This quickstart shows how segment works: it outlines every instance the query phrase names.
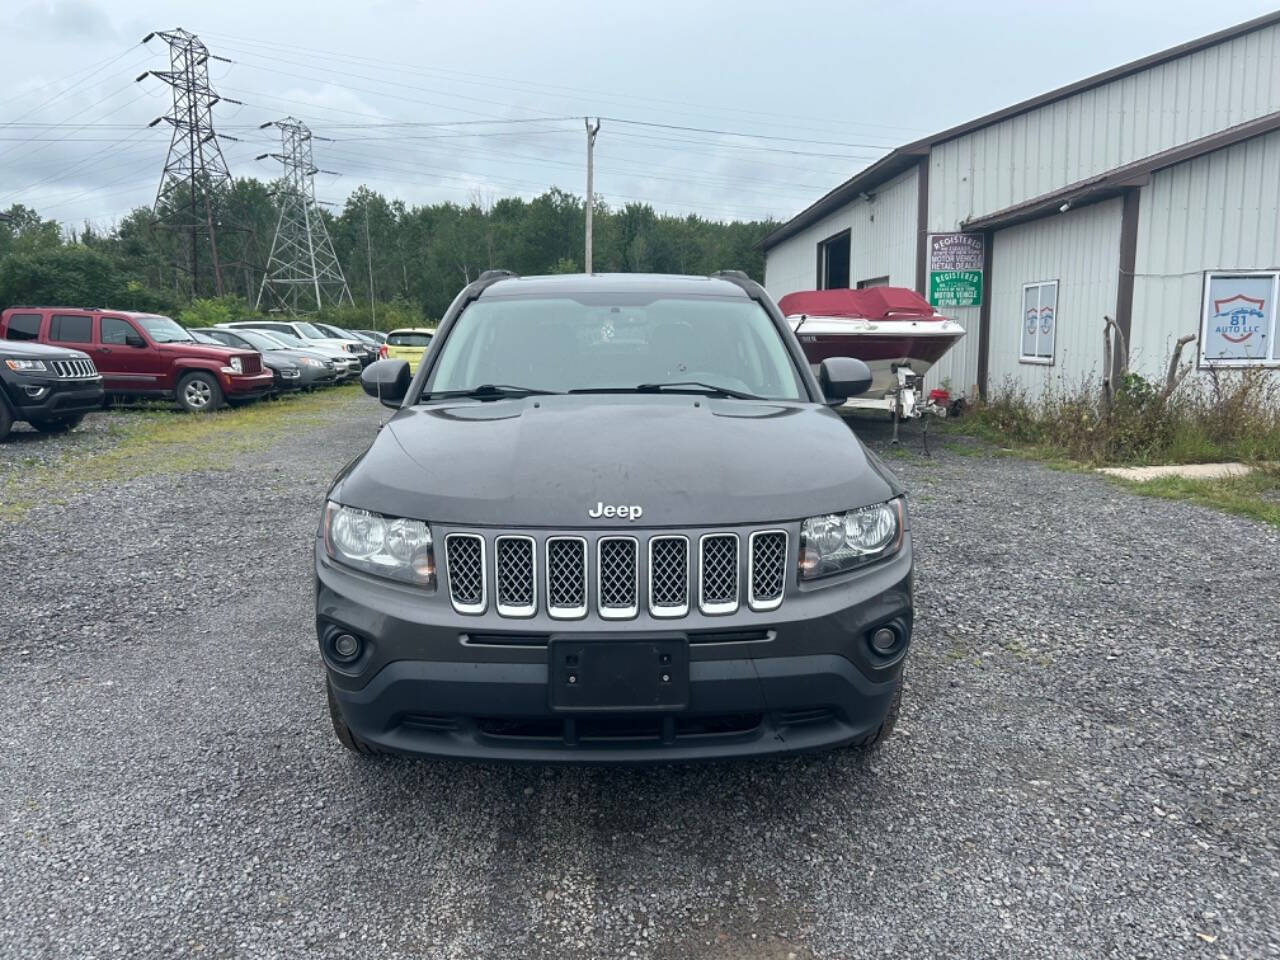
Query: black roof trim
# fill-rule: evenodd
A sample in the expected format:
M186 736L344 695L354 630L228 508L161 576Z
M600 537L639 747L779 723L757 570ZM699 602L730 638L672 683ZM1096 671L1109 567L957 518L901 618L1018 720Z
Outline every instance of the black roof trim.
M765 250L790 237L843 206L858 195L906 170L922 156L928 156L933 147L966 134L1099 86L1280 22L1280 10L1278 10L1107 70L901 146L844 182L768 235L760 242L759 247Z
M1257 137L1280 130L1280 110L1113 169L1102 174L1070 184L1060 189L983 216L963 221L959 226L966 231L1000 229L1042 217L1059 210L1065 202L1076 208L1117 196L1126 189L1144 185L1154 172Z

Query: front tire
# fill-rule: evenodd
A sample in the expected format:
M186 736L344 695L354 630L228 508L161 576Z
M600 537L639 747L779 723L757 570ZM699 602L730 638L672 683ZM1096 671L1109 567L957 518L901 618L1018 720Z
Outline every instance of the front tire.
M43 433L58 433L70 431L79 425L83 419L83 414L47 420L34 420L30 423L39 431Z
M366 756L374 754L376 750L362 740L352 732L342 715L333 692L332 686L326 679L326 689L328 710L335 735L339 742L348 750L354 753Z
M4 440L10 432L14 421L5 399L0 395L0 441Z
M187 412L206 413L217 409L223 404L223 396L217 380L210 374L202 372L195 372L184 376L178 384L176 394L178 405Z

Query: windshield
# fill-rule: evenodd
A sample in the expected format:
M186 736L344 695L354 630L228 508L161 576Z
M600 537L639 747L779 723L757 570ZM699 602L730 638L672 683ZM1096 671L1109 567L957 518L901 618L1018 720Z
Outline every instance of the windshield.
M142 316L136 318L136 322L141 325L154 342L158 343L195 342L194 338L181 326L176 322L168 317L162 316Z
M403 333L392 333L388 335L386 342L388 346L399 346L424 348L428 346L432 338L431 334L407 332Z
M485 384L515 385L545 391L632 389L642 384L698 382L764 398L794 400L806 398L801 381L773 321L758 303L743 299L692 297L643 300L623 294L599 294L572 298L478 300L465 309L448 335L428 387L431 391L469 390Z
M283 332L271 331L271 338L288 347L313 349L307 342L292 334ZM237 330L238 334L244 330Z
M296 322L294 325L297 330L302 333L304 337L312 339L330 339L329 335L321 331L311 324L306 322Z
M259 351L268 351L280 349L282 345L278 340L274 339L274 335L268 335L257 331L242 329L238 329L235 334Z

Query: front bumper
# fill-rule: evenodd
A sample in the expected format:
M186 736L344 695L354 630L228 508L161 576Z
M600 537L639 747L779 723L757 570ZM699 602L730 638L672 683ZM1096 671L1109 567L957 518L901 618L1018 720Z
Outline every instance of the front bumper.
M15 418L22 420L49 420L78 415L103 408L104 392L102 377L86 379L64 379L52 377L39 377L26 375L8 380L8 394L13 402Z
M221 387L226 395L239 399L246 399L263 396L273 391L275 386L275 380L274 375L270 369L264 368L262 372L255 374L220 374Z
M742 609L728 616L703 616L695 611L680 620L653 620L643 612L632 621L553 621L540 614L525 620L455 614L442 590L428 592L383 581L332 563L317 542L317 631L332 693L349 728L369 745L392 752L514 761L628 763L775 754L830 748L863 738L882 724L899 681L910 641L912 618L911 542L908 532L898 555L872 567L816 586L789 583L785 603L767 614ZM689 639L689 699L686 707L638 714L607 711L565 713L551 708L547 640L552 636L633 639L639 634ZM868 632L891 622L902 628L903 641L889 657L874 655L867 642ZM351 666L339 664L326 652L333 637L346 631L361 638L364 650Z

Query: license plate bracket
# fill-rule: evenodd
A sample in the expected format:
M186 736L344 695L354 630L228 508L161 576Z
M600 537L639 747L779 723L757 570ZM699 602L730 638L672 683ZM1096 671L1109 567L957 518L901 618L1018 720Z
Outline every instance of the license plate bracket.
M679 710L687 707L689 700L689 669L687 637L666 635L657 637L618 639L599 637L552 637L549 646L549 705L552 710L562 712L642 712Z

